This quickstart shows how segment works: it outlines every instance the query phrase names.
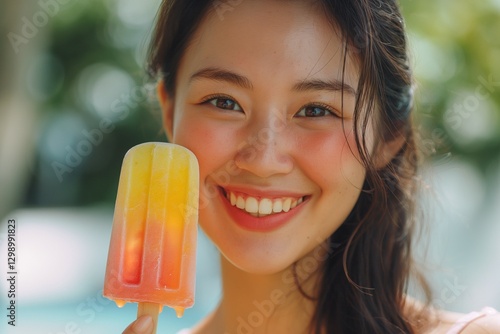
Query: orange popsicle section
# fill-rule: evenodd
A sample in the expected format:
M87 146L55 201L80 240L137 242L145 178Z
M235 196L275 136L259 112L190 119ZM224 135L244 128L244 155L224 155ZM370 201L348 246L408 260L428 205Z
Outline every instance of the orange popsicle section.
M132 148L125 156L120 177L105 279L104 296L117 301L121 306L125 302L141 302L156 303L180 310L193 306L194 300L196 236L197 230L199 174L197 161L193 153L181 146L164 143L145 143Z

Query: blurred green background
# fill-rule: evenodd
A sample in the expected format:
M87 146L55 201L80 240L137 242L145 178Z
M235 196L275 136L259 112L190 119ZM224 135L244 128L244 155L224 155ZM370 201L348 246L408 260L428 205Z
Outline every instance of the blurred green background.
M4 242L7 219L17 219L19 223L20 272L21 307L20 328L7 328L8 333L68 332L74 322L83 333L117 332L133 319L135 310L130 307L121 311L99 298L113 207L122 157L128 148L143 141L165 141L154 86L145 73L145 58L148 41L159 0L136 1L132 0L71 0L9 1L1 0L0 9L0 198L1 237ZM420 151L428 159L422 174L430 189L422 194L430 229L425 238L429 245L430 266L436 266L429 276L435 292L435 305L463 312L488 304L500 308L500 249L497 240L500 235L500 39L500 0L442 0L401 0L407 24L412 58L418 83L416 117L421 136ZM201 236L205 251L201 256L199 275L198 298L197 307L179 323L168 314L170 332L193 323L215 304L219 295L217 265L212 264L217 251ZM0 303L6 301L3 289Z

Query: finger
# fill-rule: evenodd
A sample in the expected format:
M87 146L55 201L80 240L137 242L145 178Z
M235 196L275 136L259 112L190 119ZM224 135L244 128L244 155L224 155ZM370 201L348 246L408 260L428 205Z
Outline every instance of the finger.
M153 327L153 321L151 316L147 315L139 317L136 321L135 321L128 326L122 334L148 334L152 333Z

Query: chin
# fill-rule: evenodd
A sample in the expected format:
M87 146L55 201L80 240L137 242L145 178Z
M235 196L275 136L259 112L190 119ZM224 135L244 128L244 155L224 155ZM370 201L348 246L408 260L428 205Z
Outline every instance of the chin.
M251 254L235 254L232 251L231 254L225 253L221 251L222 254L230 264L239 270L248 274L257 275L273 275L281 273L292 265L293 261L287 261L281 256L272 256L260 254L259 252L254 252Z
M227 231L221 231L217 229L212 229L205 225L203 230L210 240L214 243L225 260L237 269L250 274L259 275L271 275L281 272L293 264L295 257L290 255L295 254L294 250L288 248L290 243L288 238L281 242L274 236L260 234L251 236L247 234L232 234Z

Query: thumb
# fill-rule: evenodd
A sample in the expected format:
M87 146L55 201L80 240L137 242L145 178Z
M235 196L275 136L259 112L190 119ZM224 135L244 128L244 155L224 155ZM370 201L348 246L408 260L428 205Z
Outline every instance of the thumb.
M148 315L145 315L140 317L128 326L122 334L148 334L152 333L153 329L153 322L152 317Z

